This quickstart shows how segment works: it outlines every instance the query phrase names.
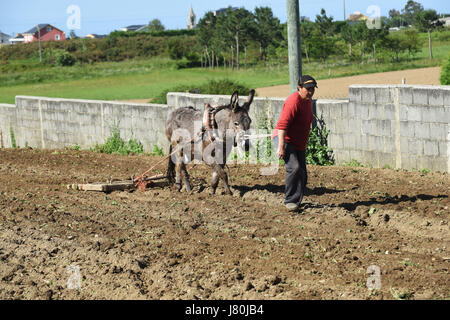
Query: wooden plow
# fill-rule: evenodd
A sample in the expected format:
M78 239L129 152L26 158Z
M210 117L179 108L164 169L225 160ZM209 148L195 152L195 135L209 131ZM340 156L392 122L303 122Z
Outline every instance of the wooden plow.
M170 155L160 161L145 172L139 176L135 178L134 176L129 180L114 180L110 179L106 182L91 183L75 184L71 184L67 185L67 189L70 189L84 191L92 191L103 192L108 193L114 191L121 191L138 189L142 191L146 191L146 189L153 186L156 181L167 179L167 175L161 174L157 175L149 176L148 175L155 167L168 159L172 155Z

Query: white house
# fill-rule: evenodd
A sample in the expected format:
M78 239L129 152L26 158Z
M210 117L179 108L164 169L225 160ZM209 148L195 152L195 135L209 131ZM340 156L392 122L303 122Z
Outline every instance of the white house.
M0 45L11 44L10 40L11 36L3 33L0 30Z
M444 22L444 27L450 27L450 17L447 17L439 19L440 21Z

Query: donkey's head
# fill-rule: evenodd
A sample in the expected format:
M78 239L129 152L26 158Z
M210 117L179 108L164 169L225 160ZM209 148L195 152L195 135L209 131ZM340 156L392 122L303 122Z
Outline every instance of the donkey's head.
M231 134L234 140L233 144L236 148L238 141L246 151L249 147L249 141L243 140L243 136L245 132L250 129L251 119L249 115L249 109L252 102L256 91L252 89L250 92L246 102L241 106L239 106L239 96L237 91L234 92L231 97L230 103L229 105L221 106L216 108L215 113L225 109L228 112L222 112L216 116L216 119L220 130L228 135Z

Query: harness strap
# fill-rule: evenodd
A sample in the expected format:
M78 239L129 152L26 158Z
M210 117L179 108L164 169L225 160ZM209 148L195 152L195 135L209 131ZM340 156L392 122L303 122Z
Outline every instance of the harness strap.
M205 104L205 109L203 117L202 130L202 134L203 136L206 131L209 139L212 143L217 137L217 132L218 126L216 121L215 120L215 108L210 105L209 103Z

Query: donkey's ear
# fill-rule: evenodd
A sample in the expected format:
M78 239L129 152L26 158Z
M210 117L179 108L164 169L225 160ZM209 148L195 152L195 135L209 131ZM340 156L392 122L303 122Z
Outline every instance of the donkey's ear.
M249 110L250 106L253 101L254 95L255 95L255 91L253 88L250 92L246 102L244 103L243 108L247 109L247 111Z
M231 98L230 104L233 111L235 109L240 105L238 104L239 100L239 96L238 91L235 91L231 97Z

